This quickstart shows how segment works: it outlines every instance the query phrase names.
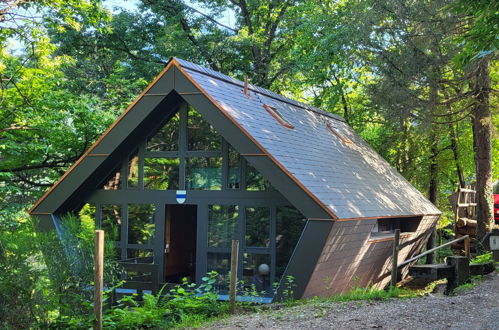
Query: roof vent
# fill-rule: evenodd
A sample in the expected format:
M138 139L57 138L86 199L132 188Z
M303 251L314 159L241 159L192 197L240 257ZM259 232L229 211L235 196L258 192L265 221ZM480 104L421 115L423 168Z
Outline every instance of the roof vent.
M338 132L336 127L330 122L328 122L327 125L328 130L337 137L346 145L348 146L352 144L352 141L349 139L345 137Z
M290 129L294 129L294 125L293 125L274 107L267 104L264 104L263 106L266 111L270 114L283 126Z
M245 74L244 79L244 88L245 89L241 90L243 94L249 98L251 98L251 96L249 92L248 79L248 78Z

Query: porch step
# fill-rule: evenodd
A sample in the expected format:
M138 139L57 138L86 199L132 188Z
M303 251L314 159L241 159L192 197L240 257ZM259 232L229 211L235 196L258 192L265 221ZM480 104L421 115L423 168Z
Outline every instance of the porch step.
M428 279L432 281L450 277L453 273L453 267L445 264L430 264L428 265L415 265L409 267L409 275L415 277Z

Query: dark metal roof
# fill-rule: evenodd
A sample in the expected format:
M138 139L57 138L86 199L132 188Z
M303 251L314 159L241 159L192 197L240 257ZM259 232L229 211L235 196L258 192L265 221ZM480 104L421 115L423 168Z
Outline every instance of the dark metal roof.
M188 75L250 135L296 179L340 219L372 217L388 217L427 214L440 214L439 210L408 182L350 128L341 117L290 99L254 85L249 85L251 98L241 93L245 83L220 73L180 59L176 59ZM284 127L263 108L264 103L274 107L295 127L292 129ZM327 127L329 122L334 132Z

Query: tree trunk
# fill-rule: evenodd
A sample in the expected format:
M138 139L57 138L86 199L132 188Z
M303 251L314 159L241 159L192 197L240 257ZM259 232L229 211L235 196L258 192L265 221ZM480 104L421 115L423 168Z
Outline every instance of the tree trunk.
M438 156L439 152L438 148L439 130L438 124L435 124L430 127L431 131L429 136L430 148L429 186L429 190L428 193L429 199L436 207L438 199ZM437 106L438 102L438 86L437 82L438 76L438 68L433 64L433 72L430 73L429 90L429 103L433 114L437 114L438 110ZM435 247L436 233L436 229L434 229L428 239L426 249L429 250ZM427 255L426 260L426 264L435 264L435 252L434 252Z
M474 92L475 104L473 112L473 126L476 168L476 176L477 180L476 185L477 211L477 242L479 243L477 247L479 251L482 249L482 241L487 233L491 231L493 224L492 171L492 146L491 141L492 119L489 103L490 79L488 64L488 59L482 59L477 64L474 72L475 80Z
M456 168L456 173L458 177L460 185L460 187L464 188L466 184L465 181L463 171L460 164L459 157L456 132L455 132L453 123L452 122L452 116L450 115L449 114L448 119L449 123L448 126L451 145L452 153L453 151L454 160Z
M429 175L429 188L428 193L430 202L437 206L438 194L438 166L437 159L439 151L437 143L438 139L437 128L433 127L429 139L430 137L431 148ZM427 250L431 249L435 247L436 231L437 230L433 230L428 239L426 248ZM426 264L431 264L435 263L435 254L434 252L427 255L426 260Z

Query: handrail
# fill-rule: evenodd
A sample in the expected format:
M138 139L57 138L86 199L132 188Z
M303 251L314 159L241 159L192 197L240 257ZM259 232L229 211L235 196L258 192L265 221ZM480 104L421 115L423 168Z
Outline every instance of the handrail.
M426 251L403 262L397 265L397 269L408 264L420 258L437 250L462 240L469 239L469 235L466 235L459 238L453 240L441 245ZM469 257L469 251L466 251L466 253Z

